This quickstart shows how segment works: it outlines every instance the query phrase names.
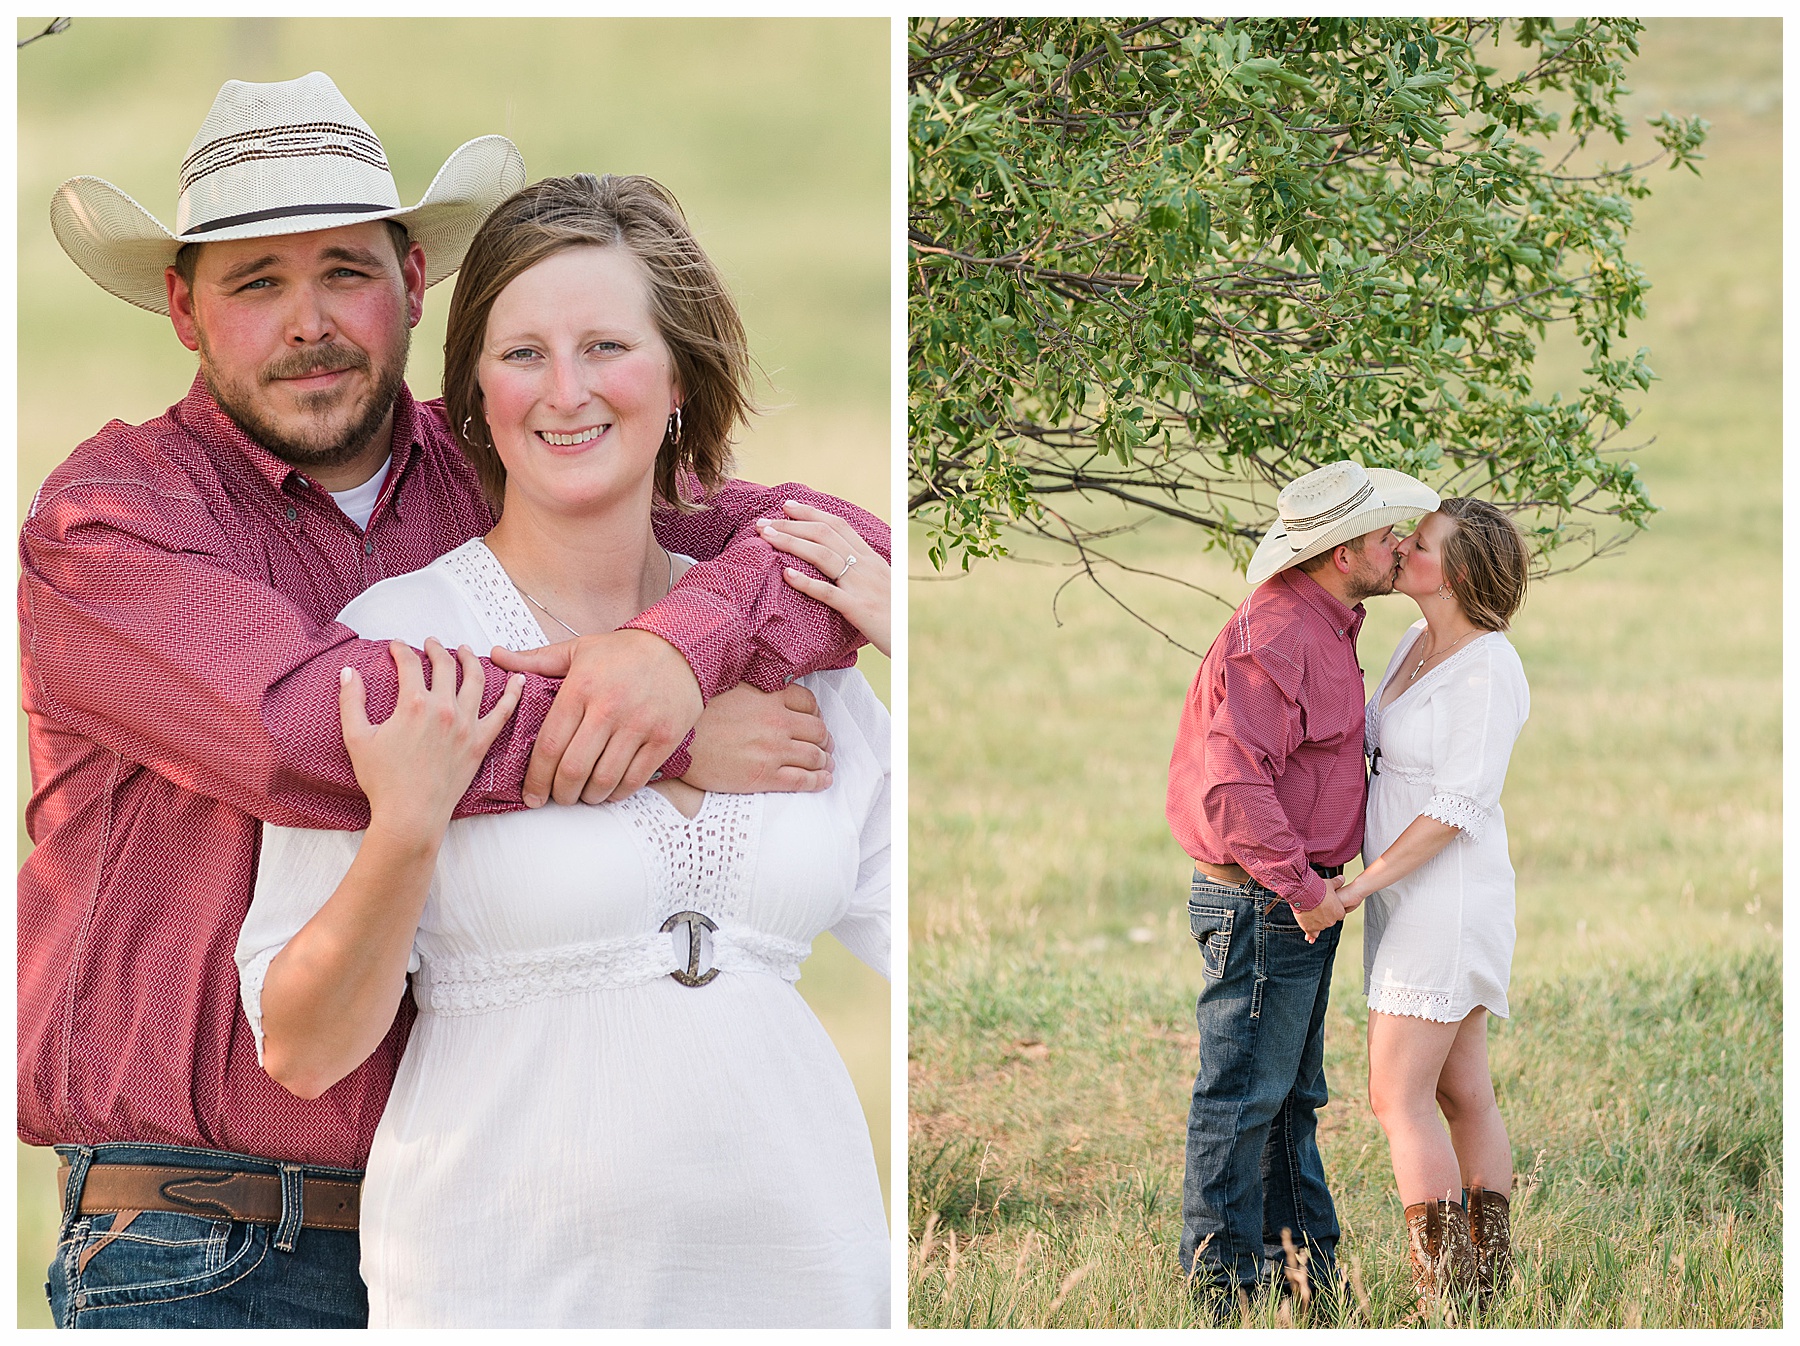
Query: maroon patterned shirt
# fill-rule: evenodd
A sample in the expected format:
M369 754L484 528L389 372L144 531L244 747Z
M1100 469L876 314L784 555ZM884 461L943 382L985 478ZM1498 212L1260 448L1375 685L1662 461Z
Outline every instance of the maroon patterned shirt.
M34 791L25 818L36 847L19 878L19 1135L29 1143L155 1143L224 1150L301 1163L362 1165L412 1020L410 1000L372 1059L314 1102L292 1097L261 1070L240 1004L233 948L252 893L262 820L292 826L355 830L368 820L338 728L339 669L354 664L367 682L371 717L392 713L396 675L385 642L359 641L334 615L374 581L420 568L495 522L436 402L418 404L403 390L395 412L391 468L365 533L344 516L324 489L244 436L198 379L183 402L141 427L112 422L53 472L35 497L21 536L20 637ZM770 690L798 673L850 664L860 640L837 616L782 581L784 558L755 535L754 521L793 497L839 514L887 555L888 528L857 508L793 485L768 489L732 482L700 513L658 512L656 535L668 548L701 558L667 597L629 625L663 636L687 657L707 697L745 680ZM522 703L458 810L462 814L517 810L532 741L559 684L531 676ZM501 696L506 674L489 665L484 710Z
M1325 883L1308 864L1343 865L1361 850L1366 800L1363 679L1354 644L1365 614L1361 603L1349 610L1309 576L1291 568L1272 577L1245 599L1209 649L1188 694L1171 762L1166 814L1174 836L1192 858L1214 864L1236 863L1298 911L1309 911L1325 899Z

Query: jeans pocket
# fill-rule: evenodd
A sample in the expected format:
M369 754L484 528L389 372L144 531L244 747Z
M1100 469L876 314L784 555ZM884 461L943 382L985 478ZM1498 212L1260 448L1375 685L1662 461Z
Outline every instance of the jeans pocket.
M137 1213L115 1237L112 1226L120 1217L103 1215L82 1219L59 1250L58 1268L66 1279L66 1295L77 1315L83 1310L154 1303L209 1294L232 1284L255 1269L268 1253L268 1229L260 1226L169 1212L147 1211Z
M1190 901L1189 908L1191 933L1198 943L1203 956L1204 974L1208 979L1217 980L1224 976L1236 911L1229 908L1199 904Z

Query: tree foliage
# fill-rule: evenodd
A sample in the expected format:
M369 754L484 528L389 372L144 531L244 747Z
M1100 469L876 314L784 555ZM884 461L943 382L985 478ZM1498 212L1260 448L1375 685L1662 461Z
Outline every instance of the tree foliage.
M1447 493L1488 495L1517 508L1545 551L1579 539L1593 555L1642 527L1655 506L1614 442L1632 419L1626 400L1653 380L1645 351L1624 344L1648 284L1626 253L1633 201L1648 194L1648 165L1695 166L1706 123L1663 115L1649 121L1658 149L1641 163L1586 165L1589 142L1628 140L1619 103L1641 25L1632 20L1262 18L1236 19L913 19L909 80L910 513L927 524L934 565L1005 553L1008 527L1072 542L1090 568L1113 511L1083 511L1078 502L1110 499L1193 523L1241 562L1268 524L1275 486L1345 456L1418 474ZM1536 349L1553 323L1571 323L1589 358L1578 395L1539 397L1531 382Z

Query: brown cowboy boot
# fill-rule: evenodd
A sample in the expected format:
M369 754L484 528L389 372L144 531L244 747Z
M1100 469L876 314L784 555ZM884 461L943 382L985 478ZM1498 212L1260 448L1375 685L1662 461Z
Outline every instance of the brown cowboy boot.
M1422 1299L1434 1298L1447 1293L1463 1293L1474 1289L1476 1283L1474 1250L1471 1241L1468 1213L1459 1201L1439 1200L1405 1207L1405 1212L1414 1287Z
M1512 1274L1512 1256L1510 1244L1510 1210L1508 1198L1476 1186L1468 1192L1468 1215L1476 1267L1476 1281L1480 1303L1484 1309L1489 1301L1507 1287Z

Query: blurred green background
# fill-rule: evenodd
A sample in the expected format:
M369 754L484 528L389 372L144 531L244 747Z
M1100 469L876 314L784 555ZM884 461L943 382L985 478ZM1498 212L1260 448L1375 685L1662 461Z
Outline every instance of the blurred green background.
M68 30L18 52L19 476L21 517L42 477L107 420L146 421L185 394L195 365L164 319L122 303L97 288L62 254L47 225L50 194L69 175L96 174L117 184L167 224L174 220L176 170L223 80L274 81L323 69L384 142L404 203L416 202L453 148L472 137L500 131L519 145L531 178L577 171L648 173L671 188L736 294L766 381L760 392L769 410L740 445L738 474L762 482L799 479L889 516L889 25L887 20L508 20L76 19ZM885 1189L889 1170L889 985L824 938L800 986L846 1056L866 1110ZM19 1146L19 1324L49 1326L41 1288L55 1236L54 1154ZM443 323L452 281L431 291L414 343L408 384L421 397L440 392ZM869 651L861 666L885 699L888 661ZM18 38L42 31L49 18L17 20ZM21 722L20 799L29 790Z
M1492 1029L1493 1074L1521 1173L1542 1185L1515 1225L1534 1288L1509 1308L1508 1325L1770 1326L1781 1322L1782 30L1778 19L1654 19L1627 74L1632 148L1599 148L1612 163L1653 153L1644 119L1664 109L1712 121L1700 175L1651 169L1652 197L1635 203L1631 254L1654 286L1624 348L1647 345L1657 375L1625 442L1663 512L1618 556L1534 585L1510 635L1531 683L1531 715L1513 754L1503 802L1518 885L1511 1019ZM1183 910L1191 868L1163 819L1168 758L1197 662L1079 581L1051 608L1069 557L1027 542L1020 562L981 563L966 577L931 574L916 538L909 613L911 1320L917 1326L1032 1325L1054 1298L1058 1326L1183 1325L1193 1315L1174 1273L1184 1128L1198 1045L1191 1009L1201 974ZM1360 915L1351 915L1336 960L1325 1049L1333 1098L1319 1132L1347 1238L1382 1302L1406 1301L1402 1234L1385 1143L1366 1104ZM1130 564L1207 589L1224 601L1139 574L1105 576L1128 603L1192 650L1203 652L1248 587L1188 526L1157 519L1105 548ZM1417 607L1400 597L1371 600L1358 655L1373 684ZM1582 351L1554 331L1535 373L1543 392L1579 386ZM918 1239L931 1212L961 1238L960 1259L921 1268ZM1075 1289L1063 1277L1087 1263L1096 1270Z

